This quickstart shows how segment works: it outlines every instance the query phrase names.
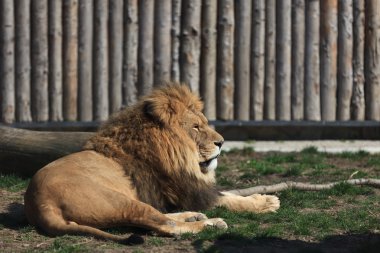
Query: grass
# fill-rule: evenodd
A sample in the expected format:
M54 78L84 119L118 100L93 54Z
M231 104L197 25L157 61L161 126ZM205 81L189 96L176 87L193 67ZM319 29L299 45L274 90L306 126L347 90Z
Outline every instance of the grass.
M145 244L131 249L132 252L144 252L148 249L164 249L172 244L176 244L178 240L196 245L199 252L214 252L220 250L217 245L210 246L210 242L221 241L228 241L230 246L238 248L242 245L249 245L258 240L263 239L277 238L283 240L321 241L328 237L335 235L362 234L373 233L380 230L379 216L380 202L380 193L379 189L364 186L354 186L346 184L339 184L331 189L317 192L312 192L293 190L287 190L277 194L281 201L281 207L276 213L262 214L256 214L245 212L240 213L232 212L223 208L216 208L205 212L208 217L222 217L230 227L226 230L218 230L209 228L196 235L190 234L185 234L175 240L151 235L146 237ZM348 179L351 175L354 178L367 177L380 178L380 155L373 155L363 151L351 153L331 154L320 152L314 147L309 147L297 153L271 153L263 154L257 153L252 149L246 149L242 151L234 150L223 154L217 173L218 186L226 188L237 188L250 187L256 185L267 185L288 180L321 183ZM123 246L84 237L68 236L49 238L37 233L34 227L28 225L18 228L18 243L36 244L46 242L47 246L40 250L35 248L29 252L41 251L48 252L91 252L95 248L103 250L119 249ZM24 191L29 181L13 175L0 175L0 188L12 192ZM109 229L111 233L120 234L129 233L128 229ZM12 233L2 241L7 242L15 241ZM0 222L0 230L6 230L8 225Z

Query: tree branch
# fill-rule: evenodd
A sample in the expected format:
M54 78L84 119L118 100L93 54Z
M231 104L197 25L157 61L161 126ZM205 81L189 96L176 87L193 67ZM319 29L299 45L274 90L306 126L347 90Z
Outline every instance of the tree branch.
M366 179L362 178L360 179L352 179L323 184L313 184L297 182L290 181L276 184L272 185L261 186L257 186L244 189L237 189L226 191L224 192L235 194L235 195L246 196L259 193L271 193L283 191L289 189L294 189L308 191L318 191L330 189L339 184L344 183L352 185L366 185L376 187L380 187L380 179L372 179L374 178Z

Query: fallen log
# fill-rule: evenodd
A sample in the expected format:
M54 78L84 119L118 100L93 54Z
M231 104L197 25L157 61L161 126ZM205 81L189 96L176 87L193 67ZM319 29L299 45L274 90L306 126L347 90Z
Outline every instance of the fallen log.
M12 173L23 176L31 176L39 169L50 162L55 160L58 158L80 150L84 144L93 133L83 132L43 132L12 128L0 125L0 173Z

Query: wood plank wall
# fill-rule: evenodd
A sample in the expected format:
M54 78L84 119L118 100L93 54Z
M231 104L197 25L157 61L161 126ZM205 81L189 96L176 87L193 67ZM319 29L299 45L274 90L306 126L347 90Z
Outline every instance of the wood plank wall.
M169 80L184 82L204 99L206 116L212 120L217 119L226 120L347 121L380 120L380 0L155 0L0 0L0 122L6 123L19 122L102 121L107 119L110 114L136 102L137 98Z

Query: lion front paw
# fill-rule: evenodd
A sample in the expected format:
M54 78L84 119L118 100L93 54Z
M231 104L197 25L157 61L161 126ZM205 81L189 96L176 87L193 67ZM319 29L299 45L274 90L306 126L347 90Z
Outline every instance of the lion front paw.
M214 218L206 220L205 219L204 224L205 226L209 226L214 227L218 229L227 229L228 227L227 223L222 219L220 218Z
M252 206L252 210L251 211L259 213L272 212L274 212L279 209L280 205L280 201L278 197L273 195L268 195L254 194L247 197L245 198L249 198L251 202Z

